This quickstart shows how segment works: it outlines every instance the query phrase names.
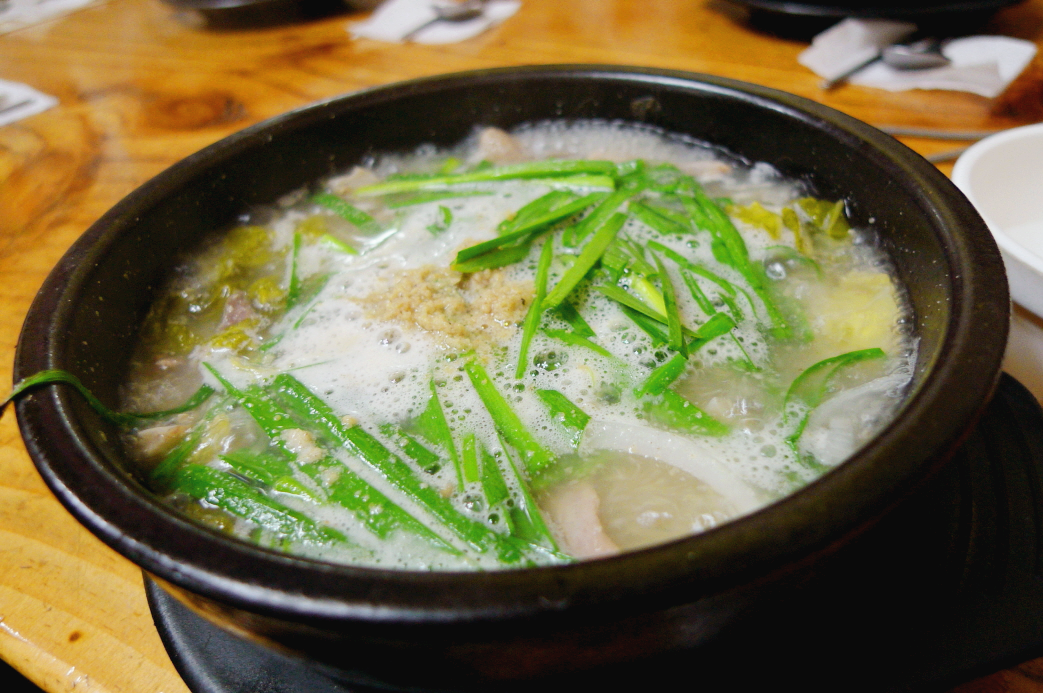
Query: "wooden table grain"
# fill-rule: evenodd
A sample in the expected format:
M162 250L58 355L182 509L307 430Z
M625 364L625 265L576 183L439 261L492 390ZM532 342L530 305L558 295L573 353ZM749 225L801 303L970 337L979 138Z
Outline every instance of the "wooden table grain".
M213 28L156 0L109 0L67 16L0 36L0 78L25 83L59 98L59 107L0 129L0 382L10 382L12 360L21 322L47 272L79 234L123 196L177 160L245 126L307 103L367 87L430 74L507 65L558 63L608 63L666 67L733 77L803 95L875 124L957 129L995 129L1043 119L1043 70L1037 62L1006 95L994 100L957 92L889 92L848 86L824 94L819 79L795 61L806 43L751 28L742 9L717 0L525 0L519 13L501 26L469 41L447 46L397 45L350 38L346 25L365 16L348 14L288 25L233 30ZM31 465L10 414L0 420L0 655L48 692L186 692L156 634L144 596L140 571L81 528L53 498ZM1043 41L1043 0L1031 0L997 14L981 31ZM1036 660L960 687L962 692L1043 692L1043 660ZM957 142L906 139L915 150L928 154L956 147Z

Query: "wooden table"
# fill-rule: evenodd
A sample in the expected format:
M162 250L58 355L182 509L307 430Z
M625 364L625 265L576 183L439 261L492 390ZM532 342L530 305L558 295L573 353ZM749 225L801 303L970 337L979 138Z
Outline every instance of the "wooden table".
M351 39L345 25L362 17L346 15L279 27L216 31L156 0L111 0L65 17L0 36L0 78L22 82L60 98L60 107L0 129L0 382L10 382L11 361L23 317L46 274L76 237L119 199L175 161L243 127L307 103L368 86L437 73L505 65L577 62L646 65L705 72L751 81L810 97L874 124L976 129L1002 128L1043 118L1040 80L1027 78L1015 92L995 101L956 92L887 92L848 86L824 94L819 79L795 61L806 44L751 30L741 9L711 0L525 0L519 13L502 26L466 42L447 46L397 45ZM48 691L186 692L156 635L143 593L141 572L81 528L51 496L29 461L11 415L0 421L0 656ZM1043 0L1032 0L998 14L983 31L1043 40ZM962 691L1043 691L1043 659L961 686ZM921 154L948 149L958 143L908 140ZM1029 78L1043 74L1035 64Z

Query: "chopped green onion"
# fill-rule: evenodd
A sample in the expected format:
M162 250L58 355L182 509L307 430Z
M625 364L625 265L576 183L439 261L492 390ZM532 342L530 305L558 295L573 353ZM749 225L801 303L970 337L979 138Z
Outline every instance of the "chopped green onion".
M377 226L376 219L334 194L323 192L313 196L312 201L328 209L362 230L370 230Z
M788 417L795 406L803 407L804 411L794 430L786 439L790 446L795 450L798 442L803 433L812 412L824 399L831 381L838 372L847 367L866 360L883 358L887 355L879 347L849 352L825 359L814 364L801 373L793 382L787 392L784 402L784 414Z
M301 283L298 293L298 303L310 300L318 295L325 286L331 277L332 273L327 274L310 276L306 281ZM294 323L293 328L298 329L304 320L314 307L314 301L300 315Z
M293 415L303 424L309 426L312 430L341 444L352 454L378 472L390 483L438 519L451 531L478 551L496 550L501 560L508 563L517 562L521 557L518 548L481 524L461 514L436 488L417 477L406 463L392 453L359 425L348 426L341 421L327 404L308 390L304 385L290 375L284 373L276 376L273 382L275 394Z
M271 449L263 453L256 453L245 450L239 450L220 455L220 459L229 465L236 473L268 486L274 486L279 478L293 475L293 469L287 456L279 451Z
M356 194L366 196L390 194L469 183L544 178L580 174L595 174L612 175L615 171L615 164L606 161L566 160L546 160L484 169L467 173L432 177L420 180L393 180L362 187L356 190Z
M709 316L717 312L711 301L699 285L692 273L683 271L682 270L681 275L683 280L688 288L693 299L704 313Z
M575 307L570 303L566 301L560 304L556 309L556 314L571 327L574 334L584 337L592 337L596 336L594 331L584 319Z
M588 216L567 230L563 237L563 244L570 247L575 246L594 230L604 225L606 221L616 213L621 205L633 195L634 191L619 190L603 198L591 212Z
M653 285L646 277L640 276L634 276L629 279L630 289L650 308L659 315L665 316L667 311L665 301L662 292Z
M687 350L689 354L693 353L705 344L715 338L723 335L735 328L736 324L730 316L724 313L716 313L702 325L692 333L692 339L687 346Z
M668 321L668 345L675 351L687 356L680 314L673 285L665 266L657 255L653 254L659 274L666 317Z
M645 199L640 206L657 217L669 222L668 226L657 228L652 226L667 236L689 234L698 229L697 219L701 218L701 212L699 218L687 217L681 213L660 205L655 205ZM679 202L679 197L673 195L672 199Z
M133 426L145 421L161 419L195 409L208 399L214 392L213 388L203 384L182 406L167 410L147 413L128 413L115 412L107 407L89 391L75 375L64 370L52 369L41 371L19 381L5 400L0 405L0 413L11 402L27 391L48 384L64 383L73 386L96 412L105 419L118 426Z
M330 457L325 457L315 462L301 466L301 471L326 491L328 502L336 504L351 512L367 530L380 539L385 539L396 530L405 531L448 553L460 555L460 551L434 531L393 502L341 462Z
M470 259L461 262L457 261L452 264L452 269L462 273L470 273L507 266L519 262L529 255L531 245L530 241L517 245L511 245L499 248Z
M515 377L519 379L523 377L528 361L528 350L532 339L538 327L543 311L542 305L546 292L546 288L550 265L553 257L553 238L548 238L545 242L539 258L535 279L535 294L524 319L521 343Z
M339 427L344 426L325 405L292 376L285 374L276 377L277 388L271 394L255 386L240 391L208 364L203 364L226 388L229 395L236 398L273 442L294 457L280 434L287 429L302 427L312 433L329 435L331 418ZM444 549L454 551L453 547L432 530L398 506L343 464L334 460L321 461L308 465L302 465L302 470L320 485L325 485L326 471L333 470L335 481L329 485L329 499L351 511L361 523L382 539L392 529L398 527L416 534ZM406 471L396 467L393 471L399 472L401 476L411 475L411 470L371 437L360 436L362 454L355 455L372 466L379 466L373 462L384 452L384 458L394 458ZM273 393L283 401L277 403L272 398ZM291 414L294 409L299 416L295 419ZM164 459L163 467L169 463ZM317 420L321 415L325 420ZM287 390L292 390L288 397Z
M649 419L666 426L695 433L717 436L726 435L730 430L728 426L710 416L694 405L682 396L670 390L666 389L656 396L646 398L644 402L644 410Z
M599 195L595 193L554 208L542 215L529 219L518 225L512 225L510 232L493 239L465 248L458 252L454 263L454 267L465 261L516 242L521 242L528 237L537 235L547 228L552 223L572 215L592 204L591 199Z
M351 255L359 255L358 250L346 242L327 233L319 237L319 242L335 250Z
M484 446L479 443L479 448L481 467L481 479L483 491L490 508L510 499L510 492L505 483L500 469L493 455L486 450Z
M300 498L316 504L325 504L326 500L325 495L312 489L291 476L283 476L276 479L271 486L272 490L282 493L294 495Z
M564 204L576 200L576 196L566 191L554 190L527 203L498 225L497 230L498 235L502 236L517 230L531 221L542 217L552 210Z
M521 453L526 467L532 474L536 474L554 463L557 457L538 442L497 389L485 370L476 360L472 359L465 364L465 369L475 389L498 429L510 444Z
M691 233L690 225L680 223L675 220L664 215L659 210L644 202L635 202L630 204L629 209L630 213L640 221L664 236L673 236Z
M386 436L424 471L430 474L438 473L442 465L442 458L424 446L413 437L401 430L398 426L388 423L380 427L381 432Z
M278 535L305 543L322 545L334 542L347 542L347 537L332 528L319 525L306 516L273 500L248 484L227 473L202 465L190 464L179 470L174 479L174 485L177 490L221 509Z
M479 481L479 466L477 444L474 432L466 432L463 437L461 447L461 452L463 479L465 484L473 483Z
M667 335L661 328L662 323L639 312L625 305L620 305L621 310L629 318L644 332L648 335L652 342L652 347L658 347L667 343Z
M291 309L300 301L301 283L298 270L298 259L302 242L302 234L299 232L295 232L293 238L291 256L291 270L288 289L286 297L286 304L287 310Z
M730 336L735 344L742 353L744 358L742 368L750 372L756 372L762 370L753 361L749 354L737 336L732 332Z
M709 280L716 284L731 296L736 295L736 287L730 282L713 272L681 255L669 247L655 241L650 241L648 244L650 248L664 255L684 269L696 274Z
M504 441L504 434L498 433L502 451L515 480L521 496L518 503L511 510L511 516L519 537L533 544L541 544L551 547L555 552L559 551L557 544L542 518L537 505L531 494L525 479L520 473L510 454L508 446Z
M435 381L433 379L428 382L431 395L425 409L415 422L416 432L431 443L440 447L447 454L454 465L457 475L458 484L463 487L463 474L460 465L460 460L449 425L438 397Z
M637 298L618 286L606 285L595 286L594 289L612 300L630 309L655 320L663 324L667 324L667 319L665 315L653 309L643 301Z
M540 180L540 183L556 189L572 189L581 188L583 189L598 188L610 190L615 190L615 180L612 176L589 174L581 174L557 178L544 178Z
M536 394L550 410L553 418L567 428L573 429L572 443L574 447L578 447L581 435L589 421L592 418L559 391L548 389L537 389Z
M577 258L574 265L570 267L544 299L543 306L545 310L554 308L564 301L575 287L586 275L603 254L608 246L622 227L626 220L626 216L616 212L606 220L592 236Z
M635 394L638 398L648 395L660 395L686 370L688 363L688 357L680 352L676 354L654 370L640 387L635 390Z
M451 211L448 207L439 204L438 211L439 217L435 223L427 226L427 230L433 235L437 235L447 230L453 219L453 215Z
M589 349L603 356L611 358L614 355L605 348L575 333L569 332L563 330L545 329L542 331L548 336L573 346L577 346Z

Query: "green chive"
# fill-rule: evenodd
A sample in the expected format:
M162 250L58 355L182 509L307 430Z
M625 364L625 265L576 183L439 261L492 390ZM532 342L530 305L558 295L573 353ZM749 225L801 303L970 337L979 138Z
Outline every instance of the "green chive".
M563 330L545 329L542 331L548 336L570 345L589 349L603 356L611 358L614 355L605 348L577 334Z
M665 266L657 255L653 254L659 274L665 310L668 322L668 345L675 351L687 356L680 314L673 285Z
M789 418L792 409L796 406L804 407L804 411L794 430L786 439L788 444L796 451L798 442L806 427L812 412L825 398L830 382L844 368L866 360L885 358L886 354L879 347L849 352L825 359L814 364L801 373L793 382L787 392L784 402L784 417Z
M638 398L648 395L660 395L686 370L688 363L688 357L680 352L676 354L654 370L639 388L634 392Z
M378 221L347 201L329 192L321 192L312 196L312 200L317 205L324 207L343 219L355 224L360 229L366 231L374 229Z
M716 436L722 436L729 432L730 428L704 412L680 395L667 388L656 396L646 398L643 405L646 415L653 421L669 427L695 433Z
M346 542L347 538L339 532L328 527L318 525L312 519L273 500L248 484L227 473L201 465L192 464L184 467L177 472L174 481L175 489L223 510L282 537L288 537L292 541L323 545L333 542Z
M366 196L400 193L452 185L497 181L559 177L563 175L590 174L612 175L615 171L615 163L604 161L592 161L546 160L492 168L466 173L432 177L420 180L401 180L387 181L357 189L356 194Z
M338 196L323 192L312 196L312 201L328 209L362 230L371 230L377 226L377 222L373 217L352 205Z
M578 283L582 280L602 255L626 221L626 216L616 212L606 220L594 233L577 258L574 265L570 267L544 299L542 304L544 310L553 309L565 300Z
M556 314L571 327L574 334L584 337L592 337L596 336L594 331L586 322L576 308L570 303L566 301L560 304L556 309Z
M498 429L510 444L523 455L523 459L527 469L534 475L556 462L554 454L540 444L499 392L484 369L477 361L472 359L465 364L465 369L474 387Z
M581 433L592 418L559 391L548 389L537 389L536 394L541 399L551 412L552 418L573 431L572 443L575 448L579 446Z
M10 403L27 391L48 384L64 383L73 386L77 391L100 416L114 424L127 427L137 425L143 422L161 419L195 409L208 399L215 391L205 384L180 406L169 410L146 413L115 412L107 407L89 391L75 375L59 368L41 371L19 381L5 400L0 405L0 413Z
M325 245L335 250L351 255L357 255L359 254L358 250L346 242L327 233L322 235L318 240Z
M545 242L539 258L535 279L535 294L524 319L521 343L515 375L518 380L522 378L528 362L528 352L531 341L539 325L543 311L542 306L543 300L546 294L546 288L550 265L553 257L553 238L548 238Z

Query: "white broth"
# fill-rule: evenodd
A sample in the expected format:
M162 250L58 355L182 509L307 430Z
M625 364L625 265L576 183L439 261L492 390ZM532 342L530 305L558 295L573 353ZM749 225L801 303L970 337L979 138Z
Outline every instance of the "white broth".
M410 155L383 155L256 212L182 262L147 318L124 393L127 410L150 411L177 407L203 386L214 391L203 405L129 432L126 443L159 494L193 517L265 546L339 562L388 568L454 570L526 567L612 555L712 529L787 495L841 463L883 427L901 403L916 357L905 302L872 228L850 228L843 201L822 200L765 164L747 166L699 143L650 129L603 122L551 122L505 132L487 127L449 151L426 145Z

